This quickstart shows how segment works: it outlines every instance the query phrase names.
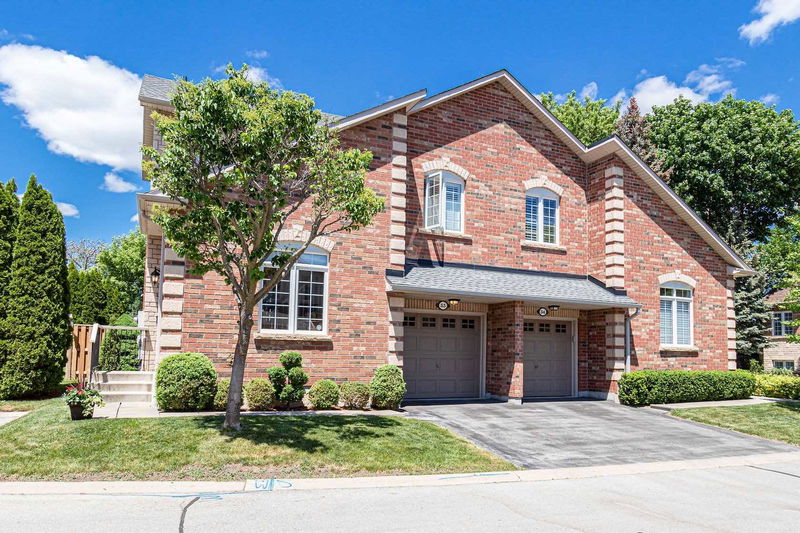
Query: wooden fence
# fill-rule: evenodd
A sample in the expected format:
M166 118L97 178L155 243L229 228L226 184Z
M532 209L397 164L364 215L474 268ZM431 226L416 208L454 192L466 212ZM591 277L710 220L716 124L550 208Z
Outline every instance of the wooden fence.
M67 362L65 368L65 380L76 380L86 382L90 380L92 371L97 364L101 342L106 333L110 330L121 330L144 331L142 327L112 326L93 324L74 324L72 332L72 342L70 347L67 351ZM142 347L140 344L139 353L139 358L142 358Z

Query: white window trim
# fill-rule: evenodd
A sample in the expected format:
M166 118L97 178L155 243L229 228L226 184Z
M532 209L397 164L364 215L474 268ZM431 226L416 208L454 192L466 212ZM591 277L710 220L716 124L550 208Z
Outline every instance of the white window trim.
M524 214L524 226L525 242L537 243L547 246L560 246L560 196L551 190L544 188L534 188L526 191ZM555 241L551 243L544 242L544 211L543 200L545 199L556 200L555 231ZM527 202L529 197L537 198L537 233L533 240L528 237L527 230Z
M466 190L465 181L462 177L447 171L440 170L426 174L424 185L424 200L423 219L426 229L432 230L445 231L449 233L460 234L464 234L465 228L465 205L466 201L465 194ZM461 187L460 218L460 228L457 230L446 229L446 183L452 183L457 184ZM428 224L428 189L430 181L436 177L440 178L440 185L438 205L439 209L439 219L437 224Z
M262 320L263 308L262 301L258 301L258 322L259 332L279 335L283 334L312 336L327 336L328 332L328 309L329 277L330 273L329 264L325 266L295 263L289 271L290 277L289 304L289 329L270 329L262 327ZM309 330L299 330L296 325L297 309L298 285L299 279L298 270L304 270L324 272L323 305L322 330L317 331ZM330 256L323 249L318 250L309 250L313 253L321 255L327 255L330 263ZM266 263L265 267L272 267Z
M660 302L663 300L669 300L673 302L672 309L672 331L671 342L667 343L661 343L661 348L673 348L685 349L688 347L694 347L694 300L695 292L693 288L687 284L679 282L669 282L659 285L659 313L661 313L661 306ZM677 307L677 302L689 302L689 344L681 344L677 343L678 335ZM676 296L660 296L660 288L668 288L685 290L689 290L693 294L691 298L680 297ZM660 315L659 316L659 340L661 340Z
M794 320L792 311L775 311L772 313L771 332L773 337L785 337L794 333L794 328L786 323ZM780 315L779 319L781 323L781 333L775 335L775 321L776 315ZM789 317L787 320L787 314Z

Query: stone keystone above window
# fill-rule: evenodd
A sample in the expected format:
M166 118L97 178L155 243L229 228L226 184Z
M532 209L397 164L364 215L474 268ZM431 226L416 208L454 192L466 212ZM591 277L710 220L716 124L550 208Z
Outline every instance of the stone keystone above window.
M683 283L693 288L696 288L696 281L688 275L683 274L679 271L669 273L665 274L659 276L658 280L660 285L671 282L676 282Z
M523 184L526 191L529 190L539 188L543 188L548 190L560 197L563 196L563 188L555 183L549 179L544 177L540 177L527 180Z
M282 242L306 242L310 236L310 232L308 230L297 228L286 229L286 228L279 233L277 241ZM312 242L313 245L321 248L329 252L331 252L335 246L335 241L327 237L317 237Z

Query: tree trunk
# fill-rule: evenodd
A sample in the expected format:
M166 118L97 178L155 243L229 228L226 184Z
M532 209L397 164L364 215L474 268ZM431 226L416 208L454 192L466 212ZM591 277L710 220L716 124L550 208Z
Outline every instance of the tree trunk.
M223 429L241 430L240 414L242 398L244 371L246 363L246 358L253 325L252 310L253 306L245 304L239 307L239 328L237 342L235 347L225 419Z

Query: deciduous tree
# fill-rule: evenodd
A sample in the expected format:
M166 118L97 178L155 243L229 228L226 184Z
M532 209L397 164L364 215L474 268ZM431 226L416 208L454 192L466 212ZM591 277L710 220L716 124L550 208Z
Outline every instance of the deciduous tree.
M67 241L67 258L70 263L75 264L78 269L83 271L91 269L95 266L98 255L108 246L105 242L98 240L86 239L82 239L78 241Z
M144 271L145 257L145 236L137 229L126 234L113 237L110 245L102 250L97 256L97 264L105 278L110 278L115 281L122 292L125 307L124 311L134 315L140 308L145 275ZM108 317L112 320L117 317Z
M267 84L248 81L245 67L239 71L229 67L223 80L205 80L198 85L180 80L172 96L174 116L154 115L156 127L164 140L163 151L145 146L145 170L155 186L177 204L177 208L159 210L155 217L175 251L190 261L196 274L215 270L230 285L238 310L238 328L224 428L240 430L240 409L245 363L253 325L253 308L278 282L316 238L364 228L385 205L365 184L365 173L372 159L371 153L353 149L341 149L335 132L327 128L311 97L297 93L272 90ZM308 233L293 249L280 248L278 235L290 220L303 226ZM271 255L273 268L265 271L264 264Z
M585 96L582 101L576 96L576 92L572 91L562 103L550 92L540 95L541 102L582 142L588 146L614 133L615 129L615 124L619 116L621 100L610 106L606 105L607 101L603 99L593 100L589 96Z

